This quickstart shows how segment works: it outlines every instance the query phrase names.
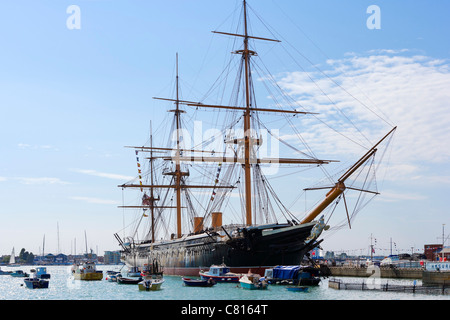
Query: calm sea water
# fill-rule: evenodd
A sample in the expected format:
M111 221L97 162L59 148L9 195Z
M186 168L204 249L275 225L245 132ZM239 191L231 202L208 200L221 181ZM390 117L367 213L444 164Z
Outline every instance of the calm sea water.
M165 282L160 291L152 292L139 291L137 285L121 285L114 282L109 282L104 279L100 281L86 281L74 280L71 274L71 266L47 266L47 272L51 274L49 289L39 289L31 290L26 287L22 278L17 278L7 275L0 275L0 300L188 300L192 301L197 300L258 300L262 301L271 300L450 300L450 296L387 292L351 291L336 290L328 288L328 279L323 279L318 287L311 287L308 293L292 292L288 291L285 286L271 285L267 290L255 291L246 290L238 287L237 284L225 283L220 283L210 288L185 287L180 276L165 276ZM383 283L412 285L413 280L380 279ZM119 271L122 266L98 266L98 269L103 271L112 270ZM31 267L2 267L2 270L22 270L29 273ZM353 278L343 278L350 282ZM420 280L416 284L421 285ZM356 282L362 279L355 279Z

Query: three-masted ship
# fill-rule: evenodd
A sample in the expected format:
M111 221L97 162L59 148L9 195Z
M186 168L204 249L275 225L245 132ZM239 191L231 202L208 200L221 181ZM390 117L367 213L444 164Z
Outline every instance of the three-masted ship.
M198 275L199 269L224 263L234 272L246 273L249 269L263 275L264 269L278 265L300 265L306 254L321 244L321 232L328 227L320 213L343 196L347 188L346 181L375 155L378 145L391 135L394 128L331 185L324 199L320 202L301 219L290 215L282 222L255 218L259 211L272 210L287 210L275 196L276 205L269 203L268 199L274 192L261 169L266 164L321 166L328 164L334 160L322 160L311 156L298 158L260 157L257 150L265 143L259 134L258 114L302 116L310 113L291 108L261 108L257 106L252 78L252 58L258 54L250 48L249 40L278 42L278 40L253 36L248 33L247 3L243 0L243 33L213 32L243 39L242 47L232 53L240 57L239 77L241 101L228 105L215 105L180 99L179 90L178 57L176 67L176 93L174 98L154 98L172 103L174 137L172 145L161 147L153 146L153 135L150 140L150 146L134 147L138 161L138 176L136 180L118 186L123 189L130 188L140 191L140 204L120 206L144 211L138 220L147 219L150 227L143 239L137 239L137 232L124 240L114 234L122 247L122 259L128 266L144 268L156 262L163 267L165 274L182 275ZM182 107L203 110L217 110L236 114L230 125L243 125L242 135L224 139L222 150L207 150L185 147L183 143L182 118L186 112ZM239 190L243 221L238 223L223 223L230 208L227 200L235 190ZM157 230L168 222L168 211L175 212L176 230L161 240ZM213 169L204 174L214 183L196 183L191 174L191 168L205 166ZM145 154L148 161L146 182L142 182L144 174L139 163L140 154ZM195 204L192 195L196 192L210 194L205 203ZM265 189L260 192L257 187Z

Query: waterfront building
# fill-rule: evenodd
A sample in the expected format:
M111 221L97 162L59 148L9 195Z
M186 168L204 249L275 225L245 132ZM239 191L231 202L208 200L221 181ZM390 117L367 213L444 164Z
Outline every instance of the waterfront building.
M104 264L119 264L121 263L120 258L120 251L105 251L104 254Z
M445 259L450 260L450 249L449 247L445 247L444 248L442 244L428 244L424 246L424 253L426 257L427 260L435 261L441 258Z

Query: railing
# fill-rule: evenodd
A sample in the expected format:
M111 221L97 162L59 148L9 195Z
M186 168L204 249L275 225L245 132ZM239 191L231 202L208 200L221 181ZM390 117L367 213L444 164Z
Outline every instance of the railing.
M356 282L345 282L339 279L331 278L329 281L329 288L340 290L351 290L372 291L395 292L415 293L434 294L439 294L446 295L450 294L450 284L445 283L441 286L430 287L426 286L418 285L398 285L386 283L384 284L378 283L373 279L368 281Z

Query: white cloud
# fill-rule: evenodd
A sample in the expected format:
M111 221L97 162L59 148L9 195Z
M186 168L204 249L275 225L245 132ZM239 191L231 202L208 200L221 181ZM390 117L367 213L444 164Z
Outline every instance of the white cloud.
M80 197L77 196L73 197L69 197L74 200L81 201L93 204L100 204L115 205L119 204L117 201L113 200L102 199L98 198L88 197Z
M338 135L332 135L333 131L319 122L312 124L310 119L302 123L302 135L313 150L325 150L330 154L361 154L360 144L371 146L364 137L375 142L391 129L390 123L398 126L390 159L390 166L399 169L394 173L399 178L408 179L418 175L418 171L436 164L447 163L450 159L450 109L448 103L450 99L450 62L421 55L412 55L409 50L402 50L375 50L364 56L353 55L339 60L328 60L324 71L286 73L279 77L279 85L310 111L321 113L316 117L357 143L352 143ZM357 124L358 131L351 123ZM309 78L315 79L314 84Z
M135 178L135 177L118 174L110 173L99 172L95 170L83 169L72 169L72 171L80 173L94 176L111 179L120 180L131 180Z
M381 201L386 202L405 201L422 201L427 199L427 196L422 195L418 194L413 194L401 193L385 191L379 196L378 200Z
M28 177L17 177L19 178L14 178L22 183L28 185L44 184L51 185L64 185L69 184L71 183L63 181L59 178L45 177L32 178Z
M17 146L21 149L38 150L40 149L45 150L51 150L56 151L60 150L56 147L51 145L32 145L24 143L19 143Z

